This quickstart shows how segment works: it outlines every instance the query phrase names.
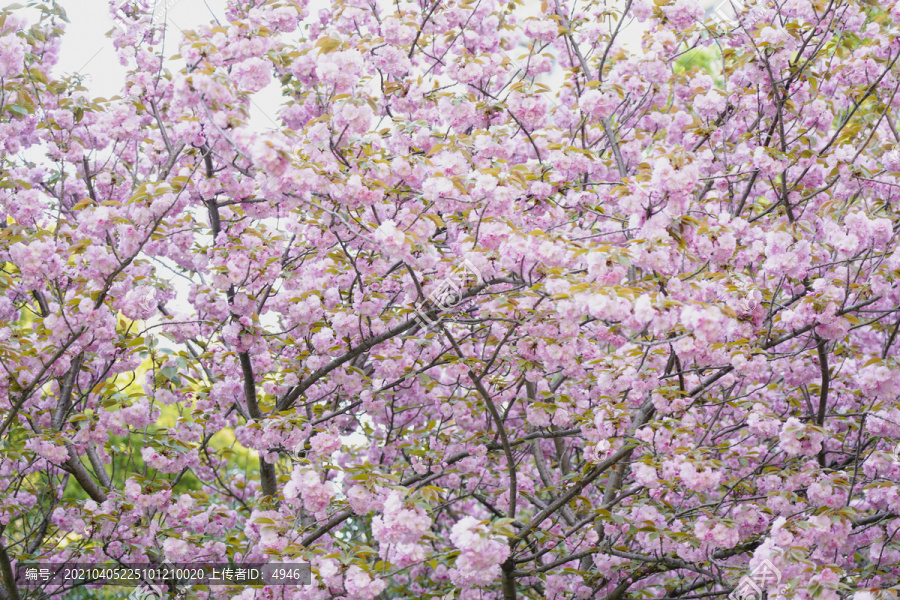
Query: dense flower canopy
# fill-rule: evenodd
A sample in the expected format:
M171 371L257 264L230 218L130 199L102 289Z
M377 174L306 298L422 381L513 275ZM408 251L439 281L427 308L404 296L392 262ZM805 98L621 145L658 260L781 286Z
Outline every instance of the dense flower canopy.
M836 0L737 2L717 20L707 19L695 0L512 0L335 1L322 10L304 0L232 1L225 21L178 33L179 48L164 47L164 26L149 0L125 0L109 7L118 26L109 33L128 74L117 98L96 98L77 78L52 75L67 17L53 1L9 8L0 17L0 278L0 599L116 596L106 588L28 587L13 573L18 563L311 562L311 586L189 586L187 598L317 600L329 598L606 599L725 597L752 583L775 600L875 599L900 580L900 256L896 202L900 196L900 4ZM284 98L275 130L248 125L254 95L274 85ZM623 30L646 29L639 49L625 44Z

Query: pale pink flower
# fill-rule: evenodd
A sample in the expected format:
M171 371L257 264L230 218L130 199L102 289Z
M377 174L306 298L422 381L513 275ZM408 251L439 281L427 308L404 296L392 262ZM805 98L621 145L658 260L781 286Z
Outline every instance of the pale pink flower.
M380 579L374 579L360 567L356 565L352 565L346 572L344 584L348 595L348 600L371 600L381 593L386 588L386 583Z
M820 432L810 429L796 418L792 417L785 421L780 434L780 440L779 447L789 456L795 456L799 455L808 456L817 456L821 450L824 439L824 435Z
M382 30L382 35L387 43L394 44L402 46L411 43L416 34L416 29L411 25L403 23L396 16L388 16L382 20L381 26Z
M195 554L196 550L191 544L184 540L170 537L163 542L163 551L165 556L169 561L174 563L187 561Z
M595 89L591 89L584 92L579 99L579 106L583 112L596 119L604 118L612 114L613 111L620 101L612 92L602 92Z
M312 448L312 453L320 457L328 457L341 448L341 441L339 436L332 432L322 432L315 435L309 440Z
M658 313L653 307L649 294L642 294L635 303L634 308L634 318L638 325L642 327L648 324L656 317Z
M14 244L9 248L10 256L23 275L30 278L45 275L53 275L58 273L61 265L59 257L55 254L56 248L52 240L35 240L26 245L20 241Z
M358 484L351 487L347 492L347 497L351 507L356 514L364 515L374 508L377 503L377 498L375 494L363 486Z
M0 78L8 78L17 76L24 72L24 60L27 47L25 41L13 33L0 37Z
M243 89L252 92L257 92L266 87L271 82L271 71L273 66L270 60L256 57L251 57L233 66L231 72L232 79Z
M139 320L146 319L154 315L158 309L158 303L156 299L156 289L151 286L139 286L129 291L126 295L122 302L122 311L125 316L131 319Z
M284 497L289 500L302 499L304 507L311 512L319 512L328 506L336 491L334 485L330 482L322 482L318 473L309 468L302 468L298 465L294 469L290 481L284 486Z
M26 446L34 448L44 458L54 464L61 464L65 462L70 458L67 448L63 445L58 445L51 442L32 438L26 442Z
M551 42L557 37L559 29L557 22L549 19L541 20L533 18L529 18L524 22L524 30L526 35L532 38L545 42Z
M356 50L347 50L345 51L336 51L319 55L316 64L316 72L320 80L334 88L336 92L341 93L348 91L357 81L363 70L363 62L362 55Z
M500 564L505 561L509 554L509 546L498 537L490 535L488 528L477 519L467 515L453 526L450 533L450 539L455 546L462 551L456 561L456 567L451 572L451 579L458 586L467 588L486 585L497 579L500 574Z
M403 507L403 502L398 491L392 491L384 503L384 511L383 516L377 516L372 519L372 529L373 537L383 545L402 543L416 543L430 527L432 522L423 509L419 508L408 509Z
M695 97L694 102L694 109L702 118L715 120L725 109L726 105L725 98L718 92L714 90L709 90L706 94Z

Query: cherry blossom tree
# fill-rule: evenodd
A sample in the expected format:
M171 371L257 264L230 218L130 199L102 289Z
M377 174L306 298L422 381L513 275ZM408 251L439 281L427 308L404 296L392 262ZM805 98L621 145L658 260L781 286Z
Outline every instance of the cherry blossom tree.
M900 257L896 203L900 195L900 4L834 0L795 0L734 4L733 19L708 20L694 0L543 0L336 1L323 8L298 0L231 1L226 20L178 33L174 51L149 0L128 0L109 7L118 24L109 34L128 73L119 97L97 98L77 78L53 75L67 18L52 1L5 9L0 18L0 207L0 365L0 599L108 597L109 589L26 585L14 572L20 563L310 562L314 581L309 586L197 586L183 590L194 599L671 599L731 597L754 589L774 600L884 597L900 578L900 365ZM248 125L254 95L275 87L285 99L269 132ZM638 48L625 42L644 30Z

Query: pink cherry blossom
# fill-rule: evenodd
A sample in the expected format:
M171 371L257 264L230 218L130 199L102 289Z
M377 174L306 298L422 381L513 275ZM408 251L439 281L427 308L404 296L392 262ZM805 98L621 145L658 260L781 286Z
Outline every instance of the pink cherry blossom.
M26 49L27 47L24 41L13 33L8 33L0 37L0 78L8 78L20 75L24 70L24 62Z
M160 560L310 563L311 585L192 589L198 600L302 600L448 597L485 600L726 596L762 566L774 565L782 579L762 588L777 600L836 598L892 586L899 580L900 475L900 251L897 246L900 157L894 114L900 9L887 3L746 2L735 14L704 11L694 0L604 3L400 2L233 2L186 28L162 27L163 12L146 0L111 3L111 52L124 68L112 90L99 93L95 77L61 77L60 53L80 25L53 2L4 10L0 23L0 152L4 161L0 199L0 522L12 568L25 554L62 564ZM48 583L48 599L81 593Z
M468 516L456 523L451 530L450 538L454 545L462 551L456 561L456 568L449 573L454 584L464 587L484 586L495 580L500 574L499 564L503 562L509 554L509 548L504 542L494 536L490 536L486 527L475 518Z

